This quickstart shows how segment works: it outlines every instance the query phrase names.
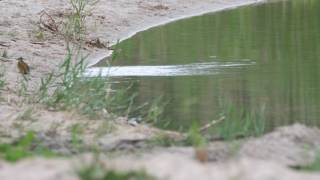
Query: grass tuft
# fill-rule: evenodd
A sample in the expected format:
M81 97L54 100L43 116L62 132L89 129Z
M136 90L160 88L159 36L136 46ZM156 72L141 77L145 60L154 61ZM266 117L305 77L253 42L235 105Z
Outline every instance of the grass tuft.
M218 136L219 137L225 140L232 140L238 138L252 136L257 136L262 135L265 131L265 129L264 108L262 108L258 111L253 112L249 112L243 109L238 109L233 105L229 105L225 112L222 115L226 117L224 121L213 128L214 132L217 132Z
M0 158L11 162L15 162L22 159L33 156L38 156L51 157L56 155L48 149L41 146L36 140L33 132L28 132L26 135L16 142L12 144L0 144Z
M38 92L38 101L46 104L50 108L58 110L66 110L77 109L81 114L87 115L91 118L96 118L100 112L104 111L108 106L108 98L110 89L107 82L107 79L102 77L97 77L88 79L81 76L86 66L84 62L85 57L80 57L76 54L74 56L72 52L69 48L68 54L65 60L61 66L59 71L61 72L58 76L53 72L41 79L41 83Z
M207 145L207 141L203 136L200 131L200 129L197 123L195 121L192 126L190 128L188 132L185 140L185 144L187 145L191 145L196 148L201 148L206 146Z
M85 35L86 29L85 20L88 13L88 11L87 7L90 1L90 3L95 3L95 2L87 0L69 0L70 4L72 8L72 13L69 15L66 23L64 23L64 32L63 32L65 40L68 42L83 42Z
M111 92L111 88L108 82L108 77L99 76L92 78L84 78L82 75L87 67L85 60L87 56L82 55L82 48L86 33L86 29L85 20L88 13L88 5L98 2L94 0L69 0L72 10L71 14L67 16L66 20L63 24L63 29L58 32L65 40L67 50L67 54L64 61L59 68L57 72L53 72L42 78L36 97L36 101L42 103L46 104L49 109L54 110L76 110L82 114L87 116L92 119L99 118L106 115L110 112L116 113L121 112L121 114L126 111L125 116L130 109L130 102L128 102L134 98L127 98L126 90L118 90L115 92ZM112 57L112 61L116 56L116 50ZM20 88L23 90L26 88Z
M3 89L5 85L4 73L0 68L0 94Z
M320 150L318 149L315 155L315 160L313 161L314 162L306 166L293 167L294 169L299 170L309 171L318 172L320 171Z
M113 170L105 170L100 166L96 164L95 165L91 165L81 169L81 170L78 171L78 175L81 180L155 180L155 178L147 174L146 172L142 171L131 171L125 172Z
M174 138L166 134L161 133L147 141L147 143L151 145L167 147L174 146L192 146L195 148L203 148L207 146L208 142L208 140L202 135L198 126L197 123L194 122L187 133L185 133L183 137L179 138Z

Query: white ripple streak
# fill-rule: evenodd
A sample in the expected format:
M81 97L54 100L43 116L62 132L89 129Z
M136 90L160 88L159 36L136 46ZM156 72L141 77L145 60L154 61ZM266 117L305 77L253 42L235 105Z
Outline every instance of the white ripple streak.
M204 75L217 74L221 70L227 68L233 68L243 66L253 65L255 62L246 61L244 62L235 62L219 63L215 62L205 63L197 63L181 65L168 65L146 66L122 66L100 67L96 67L90 68L85 71L83 75L85 77L95 77L99 76L106 77L108 76L113 77L138 76L185 76Z

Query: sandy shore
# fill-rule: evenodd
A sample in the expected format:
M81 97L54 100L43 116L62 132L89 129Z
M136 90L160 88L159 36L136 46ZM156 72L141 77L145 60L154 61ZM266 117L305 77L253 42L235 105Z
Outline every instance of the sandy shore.
M4 90L1 94L0 107L0 142L12 142L28 130L32 130L38 133L47 146L65 154L70 154L71 130L74 125L83 127L82 138L85 145L98 145L108 152L120 149L139 149L130 153L122 153L118 156L112 158L108 156L101 160L109 168L120 170L138 170L143 169L160 179L260 179L319 179L320 175L294 171L288 166L300 166L310 163L314 158L319 143L320 130L299 125L281 128L260 138L251 138L233 143L213 142L209 144L209 163L203 164L194 159L194 149L190 147L176 147L168 148L154 147L150 150L144 146L143 142L161 133L175 138L181 135L174 132L166 132L144 125L131 126L124 117L108 122L104 119L90 120L80 115L76 112L62 112L50 111L41 105L24 103L18 95L17 85L22 78L17 69L15 58L24 57L31 67L30 82L30 92L38 87L40 78L55 69L64 60L66 53L66 47L63 39L55 34L38 29L41 13L45 11L57 22L62 21L65 15L71 11L68 1L48 0L0 0L0 53L6 51L8 56L7 61L0 60L0 65L4 70L7 83ZM262 0L152 0L145 1L136 0L100 0L97 4L91 5L86 21L86 40L90 41L99 38L103 43L111 45L117 41L125 39L143 30L180 19L215 11L262 2ZM79 163L79 159L84 160L78 156L71 159L31 159L12 164L2 161L0 163L0 179L78 179L74 174L74 165ZM88 62L92 64L109 55L111 51L106 48L99 48L86 46L83 52L89 54ZM29 107L33 107L32 119L23 119L19 118ZM131 144L142 141L142 144ZM42 37L38 38L41 31ZM309 146L306 154L306 146Z
M86 123L86 118L80 116L70 112L52 112L37 104L29 104L24 102L18 95L19 87L21 83L22 77L18 70L15 59L22 56L32 69L28 81L28 91L32 92L39 86L41 78L52 71L57 69L59 64L63 62L66 56L66 50L64 38L54 33L39 28L41 19L41 15L45 12L51 16L57 24L61 24L66 17L72 11L68 1L38 0L1 0L0 7L0 53L7 51L8 61L0 61L1 68L4 69L5 80L7 84L1 95L4 100L0 102L0 118L1 122L0 127L9 136L18 136L19 129L13 127L16 123L23 127L27 127L39 131L46 131L56 124L60 124L58 131L61 132L67 131L69 127L76 123L82 122ZM86 20L86 33L85 39L88 41L93 40L98 38L107 45L113 44L118 40L123 40L142 30L179 19L202 14L208 12L213 12L225 9L261 2L260 0L150 0L146 1L136 0L119 0L115 1L107 0L100 0L97 4L89 5ZM111 53L107 48L96 48L91 46L87 46L82 50L84 54L89 54L88 61L92 64ZM32 113L34 121L29 123L23 122L17 122L17 117L30 107L36 107L34 112ZM101 122L95 123L90 124L98 124Z
M53 159L35 158L23 160L18 163L12 164L0 161L0 179L5 180L22 180L26 179L39 180L47 179L54 180L67 180L78 179L75 173L82 165L99 164L106 169L115 169L118 171L145 171L158 179L191 180L197 179L206 180L218 179L223 180L237 179L242 180L268 180L272 179L289 180L299 180L303 179L314 180L320 179L320 173L298 171L290 168L302 166L311 162L314 158L316 150L320 142L319 140L320 130L315 128L308 128L302 125L295 125L289 127L279 128L273 132L258 138L251 138L239 141L233 141L228 143L220 142L213 142L208 145L209 161L205 163L198 162L195 157L195 150L191 147L172 147L168 148L154 147L147 150L138 148L134 151L124 151L112 155L101 156L99 161L94 161L90 154L85 154L68 158L57 158Z

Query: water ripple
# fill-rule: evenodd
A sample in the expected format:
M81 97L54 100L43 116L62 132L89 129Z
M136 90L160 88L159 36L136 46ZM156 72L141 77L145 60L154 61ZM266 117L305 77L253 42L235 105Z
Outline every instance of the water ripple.
M105 76L115 77L136 76L186 76L205 75L209 75L216 74L220 71L227 68L235 68L243 66L253 65L255 63L251 61L241 61L237 62L218 62L196 63L180 65L167 65L145 66L122 66L100 67L95 67L87 69L84 73L84 77L88 77Z

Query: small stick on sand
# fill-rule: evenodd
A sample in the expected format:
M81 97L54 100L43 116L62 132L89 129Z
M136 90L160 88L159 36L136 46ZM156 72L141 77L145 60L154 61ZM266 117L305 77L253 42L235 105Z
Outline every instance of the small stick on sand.
M217 124L221 122L225 119L225 116L220 117L218 120L214 120L207 124L203 126L199 129L200 133L202 133L208 129L208 128L212 127L212 126Z
M31 42L31 44L42 45L46 44L43 42Z
M8 45L4 42L0 42L0 46L6 47L10 47L10 45Z

